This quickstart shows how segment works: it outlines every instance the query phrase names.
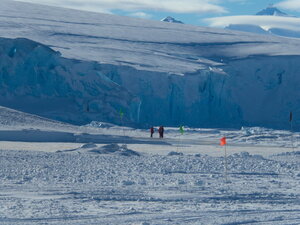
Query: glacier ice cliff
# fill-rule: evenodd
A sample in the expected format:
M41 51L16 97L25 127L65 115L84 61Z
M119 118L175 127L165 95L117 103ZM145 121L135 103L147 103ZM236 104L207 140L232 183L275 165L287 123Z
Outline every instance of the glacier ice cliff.
M36 42L21 38L17 39L8 39L0 38L0 105L12 108L50 118L78 124L82 124L92 120L107 121L118 123L120 122L119 111L122 110L128 115L124 118L124 122L130 123L137 120L138 107L140 100L135 96L130 93L124 88L109 79L99 72L99 64L92 62L86 62L78 60L72 60L61 57L60 53L53 50L48 47Z
M130 67L102 66L102 72L112 80L127 88L128 91L139 97L141 101L140 116L140 124L153 124L157 125L162 124L170 126L177 126L181 124L197 127L227 127L238 128L242 126L261 126L289 129L289 113L291 110L294 114L294 124L296 129L300 111L300 82L299 78L300 68L298 64L300 60L300 56L259 56L251 58L232 60L225 65L220 67L222 72L211 70L202 70L182 76L145 71L138 71Z
M146 20L96 13L92 13L12 1L2 0L0 4L0 49L1 58L0 65L0 105L43 116L54 119L80 124L88 123L94 120L137 126L162 125L168 126L217 127L264 126L289 129L289 112L294 111L294 127L299 129L300 107L299 76L300 40L253 34L241 32ZM124 111L124 121L120 117L120 110Z

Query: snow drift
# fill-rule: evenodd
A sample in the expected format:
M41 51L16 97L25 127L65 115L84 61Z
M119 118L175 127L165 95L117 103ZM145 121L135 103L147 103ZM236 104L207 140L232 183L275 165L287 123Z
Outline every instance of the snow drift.
M190 126L213 127L265 126L277 128L289 128L288 120L289 112L293 110L296 123L300 115L299 99L299 69L298 62L300 58L299 40L287 39L282 38L179 24L143 20L117 16L78 11L3 0L0 4L0 12L2 19L0 26L1 36L9 38L25 37L35 42L23 39L3 39L1 53L5 60L1 62L2 76L0 104L17 109L68 122L87 123L93 120L101 120L121 124L119 110L124 109L125 113L124 124L176 126L182 124ZM19 45L15 53L15 44Z

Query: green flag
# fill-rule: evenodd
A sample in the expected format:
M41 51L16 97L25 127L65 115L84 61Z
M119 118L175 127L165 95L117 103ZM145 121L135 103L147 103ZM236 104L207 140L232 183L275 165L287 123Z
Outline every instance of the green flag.
M119 114L120 112L120 117L123 118L124 114L121 108L120 110Z
M182 126L180 126L179 130L182 135L184 134L184 127Z

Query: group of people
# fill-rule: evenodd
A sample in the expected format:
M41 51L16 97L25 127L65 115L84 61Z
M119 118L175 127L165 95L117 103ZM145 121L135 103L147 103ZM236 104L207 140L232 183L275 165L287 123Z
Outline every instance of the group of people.
M164 127L162 126L161 126L158 128L159 138L163 138L164 131ZM150 130L150 137L153 138L153 137L154 131L155 133L154 127L151 127Z

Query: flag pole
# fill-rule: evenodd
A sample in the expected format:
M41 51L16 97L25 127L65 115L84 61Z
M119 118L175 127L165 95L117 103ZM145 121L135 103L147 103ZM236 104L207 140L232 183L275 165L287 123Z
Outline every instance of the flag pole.
M125 136L125 132L124 128L123 119L124 114L121 108L120 111L121 124L123 132L123 136Z
M290 125L291 139L291 143L293 151L294 151L294 145L293 130L293 114L291 110L290 115L290 117L289 122L290 120Z
M177 152L179 152L179 146L181 142L181 135L180 133L179 140L179 141L177 145Z
M125 133L123 121L123 117L121 118L123 129L123 136L125 136Z
M182 126L179 127L180 134L179 138L179 142L177 146L177 152L179 152L179 146L180 146L182 141L181 137L184 133L184 127Z
M227 153L226 144L224 145L225 155L225 159L224 157L225 163L225 176L226 184L228 182L227 175Z
M224 137L220 139L220 145L223 146L224 146L224 162L225 176L226 184L228 181L227 176L228 172L227 165L227 149L226 144L227 146L226 137Z

